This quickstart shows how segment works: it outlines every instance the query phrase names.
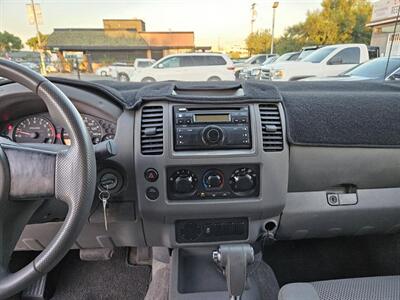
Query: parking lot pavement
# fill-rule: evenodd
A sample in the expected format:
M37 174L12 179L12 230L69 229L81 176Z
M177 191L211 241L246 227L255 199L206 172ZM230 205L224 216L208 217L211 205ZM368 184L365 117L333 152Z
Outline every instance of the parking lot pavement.
M116 80L110 77L99 76L95 74L89 73L81 73L80 75L80 79L86 81L105 80ZM51 77L58 77L65 78L74 79L78 80L78 74L75 72L71 72L73 73L49 73L48 76Z

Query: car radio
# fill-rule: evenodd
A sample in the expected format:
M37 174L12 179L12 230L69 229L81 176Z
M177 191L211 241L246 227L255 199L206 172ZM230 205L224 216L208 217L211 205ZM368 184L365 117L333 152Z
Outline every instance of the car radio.
M174 148L176 151L185 150L200 150L223 149L251 149L250 117L248 106L215 109L211 108L195 107L174 106Z

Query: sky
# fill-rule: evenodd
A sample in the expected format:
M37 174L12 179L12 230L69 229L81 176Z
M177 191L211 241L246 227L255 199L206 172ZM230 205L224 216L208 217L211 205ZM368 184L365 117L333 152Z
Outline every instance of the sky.
M39 26L42 33L51 33L54 28L102 28L102 19L120 19L139 18L145 21L147 31L195 31L195 46L229 47L243 45L245 37L250 33L251 4L256 3L257 17L253 29L270 29L272 22L272 0L157 0L35 0L35 3L40 4L43 17L43 24ZM31 0L0 0L0 31L8 31L20 37L23 42L35 35L34 25L29 25L25 6ZM276 36L282 35L285 28L304 20L308 11L320 8L321 0L281 0L276 12L276 21L275 30Z

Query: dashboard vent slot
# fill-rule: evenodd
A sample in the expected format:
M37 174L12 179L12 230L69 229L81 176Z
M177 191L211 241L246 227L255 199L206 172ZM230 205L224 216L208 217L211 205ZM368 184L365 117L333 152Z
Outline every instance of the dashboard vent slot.
M163 106L146 106L142 108L141 129L141 153L145 155L161 155L163 152Z
M266 105L259 105L259 109L260 113L262 129L263 145L263 150L267 152L282 151L283 149L283 135L281 118L278 106L273 104Z

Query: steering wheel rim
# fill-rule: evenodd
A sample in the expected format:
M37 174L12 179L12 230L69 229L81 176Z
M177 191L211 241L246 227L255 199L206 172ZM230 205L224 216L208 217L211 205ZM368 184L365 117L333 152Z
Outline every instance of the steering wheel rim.
M96 164L93 146L85 125L80 115L70 100L65 96L63 92L47 79L23 66L0 58L0 76L5 77L24 86L37 95L43 100L53 120L63 124L68 131L71 139L71 146L66 150L51 152L24 146L0 138L0 209L13 209L18 201L17 207L21 207L27 203L40 203L40 200L26 201L27 197L41 196L46 188L46 196L53 191L55 199L65 202L68 206L68 213L60 229L45 249L29 264L15 273L0 272L0 299L9 297L17 293L51 270L65 255L73 245L89 215L92 202L94 197L96 182ZM5 262L12 251L19 236L10 238L10 228L1 219L6 217L4 213L0 215L0 261ZM36 207L32 204L26 204L26 216L20 218L26 220ZM24 195L16 188L22 186L21 180L26 185L29 192ZM33 187L33 183L38 183L38 178L45 182L39 182L41 189ZM29 164L36 164L40 171L34 170ZM32 173L37 171L39 174Z

